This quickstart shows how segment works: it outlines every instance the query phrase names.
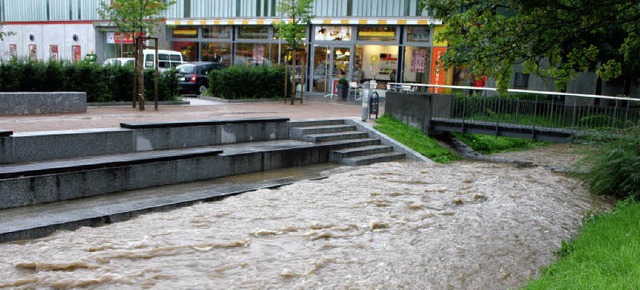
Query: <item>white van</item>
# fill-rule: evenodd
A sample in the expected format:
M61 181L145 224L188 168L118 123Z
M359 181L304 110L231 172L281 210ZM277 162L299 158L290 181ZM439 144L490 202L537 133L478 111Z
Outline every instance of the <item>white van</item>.
M177 51L165 50L158 50L158 70L163 71L167 70L170 68L175 67L183 63L183 59L181 53ZM155 62L154 55L155 57L155 50L150 49L146 49L143 51L144 57L144 65L145 69L154 68Z

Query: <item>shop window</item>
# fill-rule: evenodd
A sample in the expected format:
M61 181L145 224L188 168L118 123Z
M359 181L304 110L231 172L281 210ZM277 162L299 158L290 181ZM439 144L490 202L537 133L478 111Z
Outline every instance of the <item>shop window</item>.
M197 27L193 26L177 26L177 27L173 29L172 34L173 38L197 38L198 36Z
M269 27L267 26L263 26L253 25L251 26L243 26L239 27L238 32L238 38L241 39L268 39L269 37Z
M231 43L202 43L201 54L201 60L206 61L218 62L222 62L223 58L230 62L231 56ZM229 63L225 65L231 65Z
M269 57L270 53L270 45L265 43L240 43L236 45L235 63L233 64L238 65L265 65L270 66L271 62Z
M357 31L357 37L358 41L396 41L396 34L397 30L395 26L359 26Z
M230 39L231 37L231 31L232 31L230 26L203 26L202 29L202 37L204 38L215 39Z
M430 27L426 26L409 26L407 29L407 41L410 42L429 42L430 40Z

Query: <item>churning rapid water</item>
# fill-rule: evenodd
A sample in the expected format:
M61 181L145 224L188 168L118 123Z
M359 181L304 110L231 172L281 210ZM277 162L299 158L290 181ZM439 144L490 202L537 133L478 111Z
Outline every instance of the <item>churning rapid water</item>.
M0 288L31 289L35 288L154 289L499 289L516 288L539 272L539 268L553 262L553 252L562 242L574 236L585 213L594 207L594 201L578 182L540 167L516 168L509 165L474 162L462 162L450 165L433 165L405 162L401 163L383 163L330 173L327 179L300 182L277 189L249 192L222 200L164 212L147 214L125 222L94 228L82 228L72 232L59 232L52 236L30 241L0 245Z

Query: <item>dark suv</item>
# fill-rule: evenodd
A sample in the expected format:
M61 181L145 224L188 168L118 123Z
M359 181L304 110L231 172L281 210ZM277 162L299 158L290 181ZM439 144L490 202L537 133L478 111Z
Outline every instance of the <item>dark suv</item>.
M180 65L175 68L178 70L177 78L180 86L179 93L184 94L196 94L198 95L204 93L207 89L209 85L208 75L211 70L216 69L221 69L225 67L223 64L211 62L192 62Z

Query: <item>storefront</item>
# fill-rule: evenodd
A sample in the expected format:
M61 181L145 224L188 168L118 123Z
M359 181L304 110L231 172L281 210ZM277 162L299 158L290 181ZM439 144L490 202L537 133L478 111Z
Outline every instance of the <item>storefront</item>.
M432 28L436 25L425 20L364 20L314 19L308 32L309 38L307 44L309 55L303 57L307 67L307 91L326 94L331 93L338 79L342 78L358 83L369 80L376 80L380 89L385 89L388 82L438 83L450 83L450 77L442 70L438 70L435 64L440 52L446 50L446 46L434 48ZM277 20L212 20L192 21L185 23L175 20L166 24L175 25L173 29L168 29L170 46L174 50L181 51L186 61L209 61L222 62L228 65L269 65L287 62L290 58L286 56L286 43L275 36L273 24Z

